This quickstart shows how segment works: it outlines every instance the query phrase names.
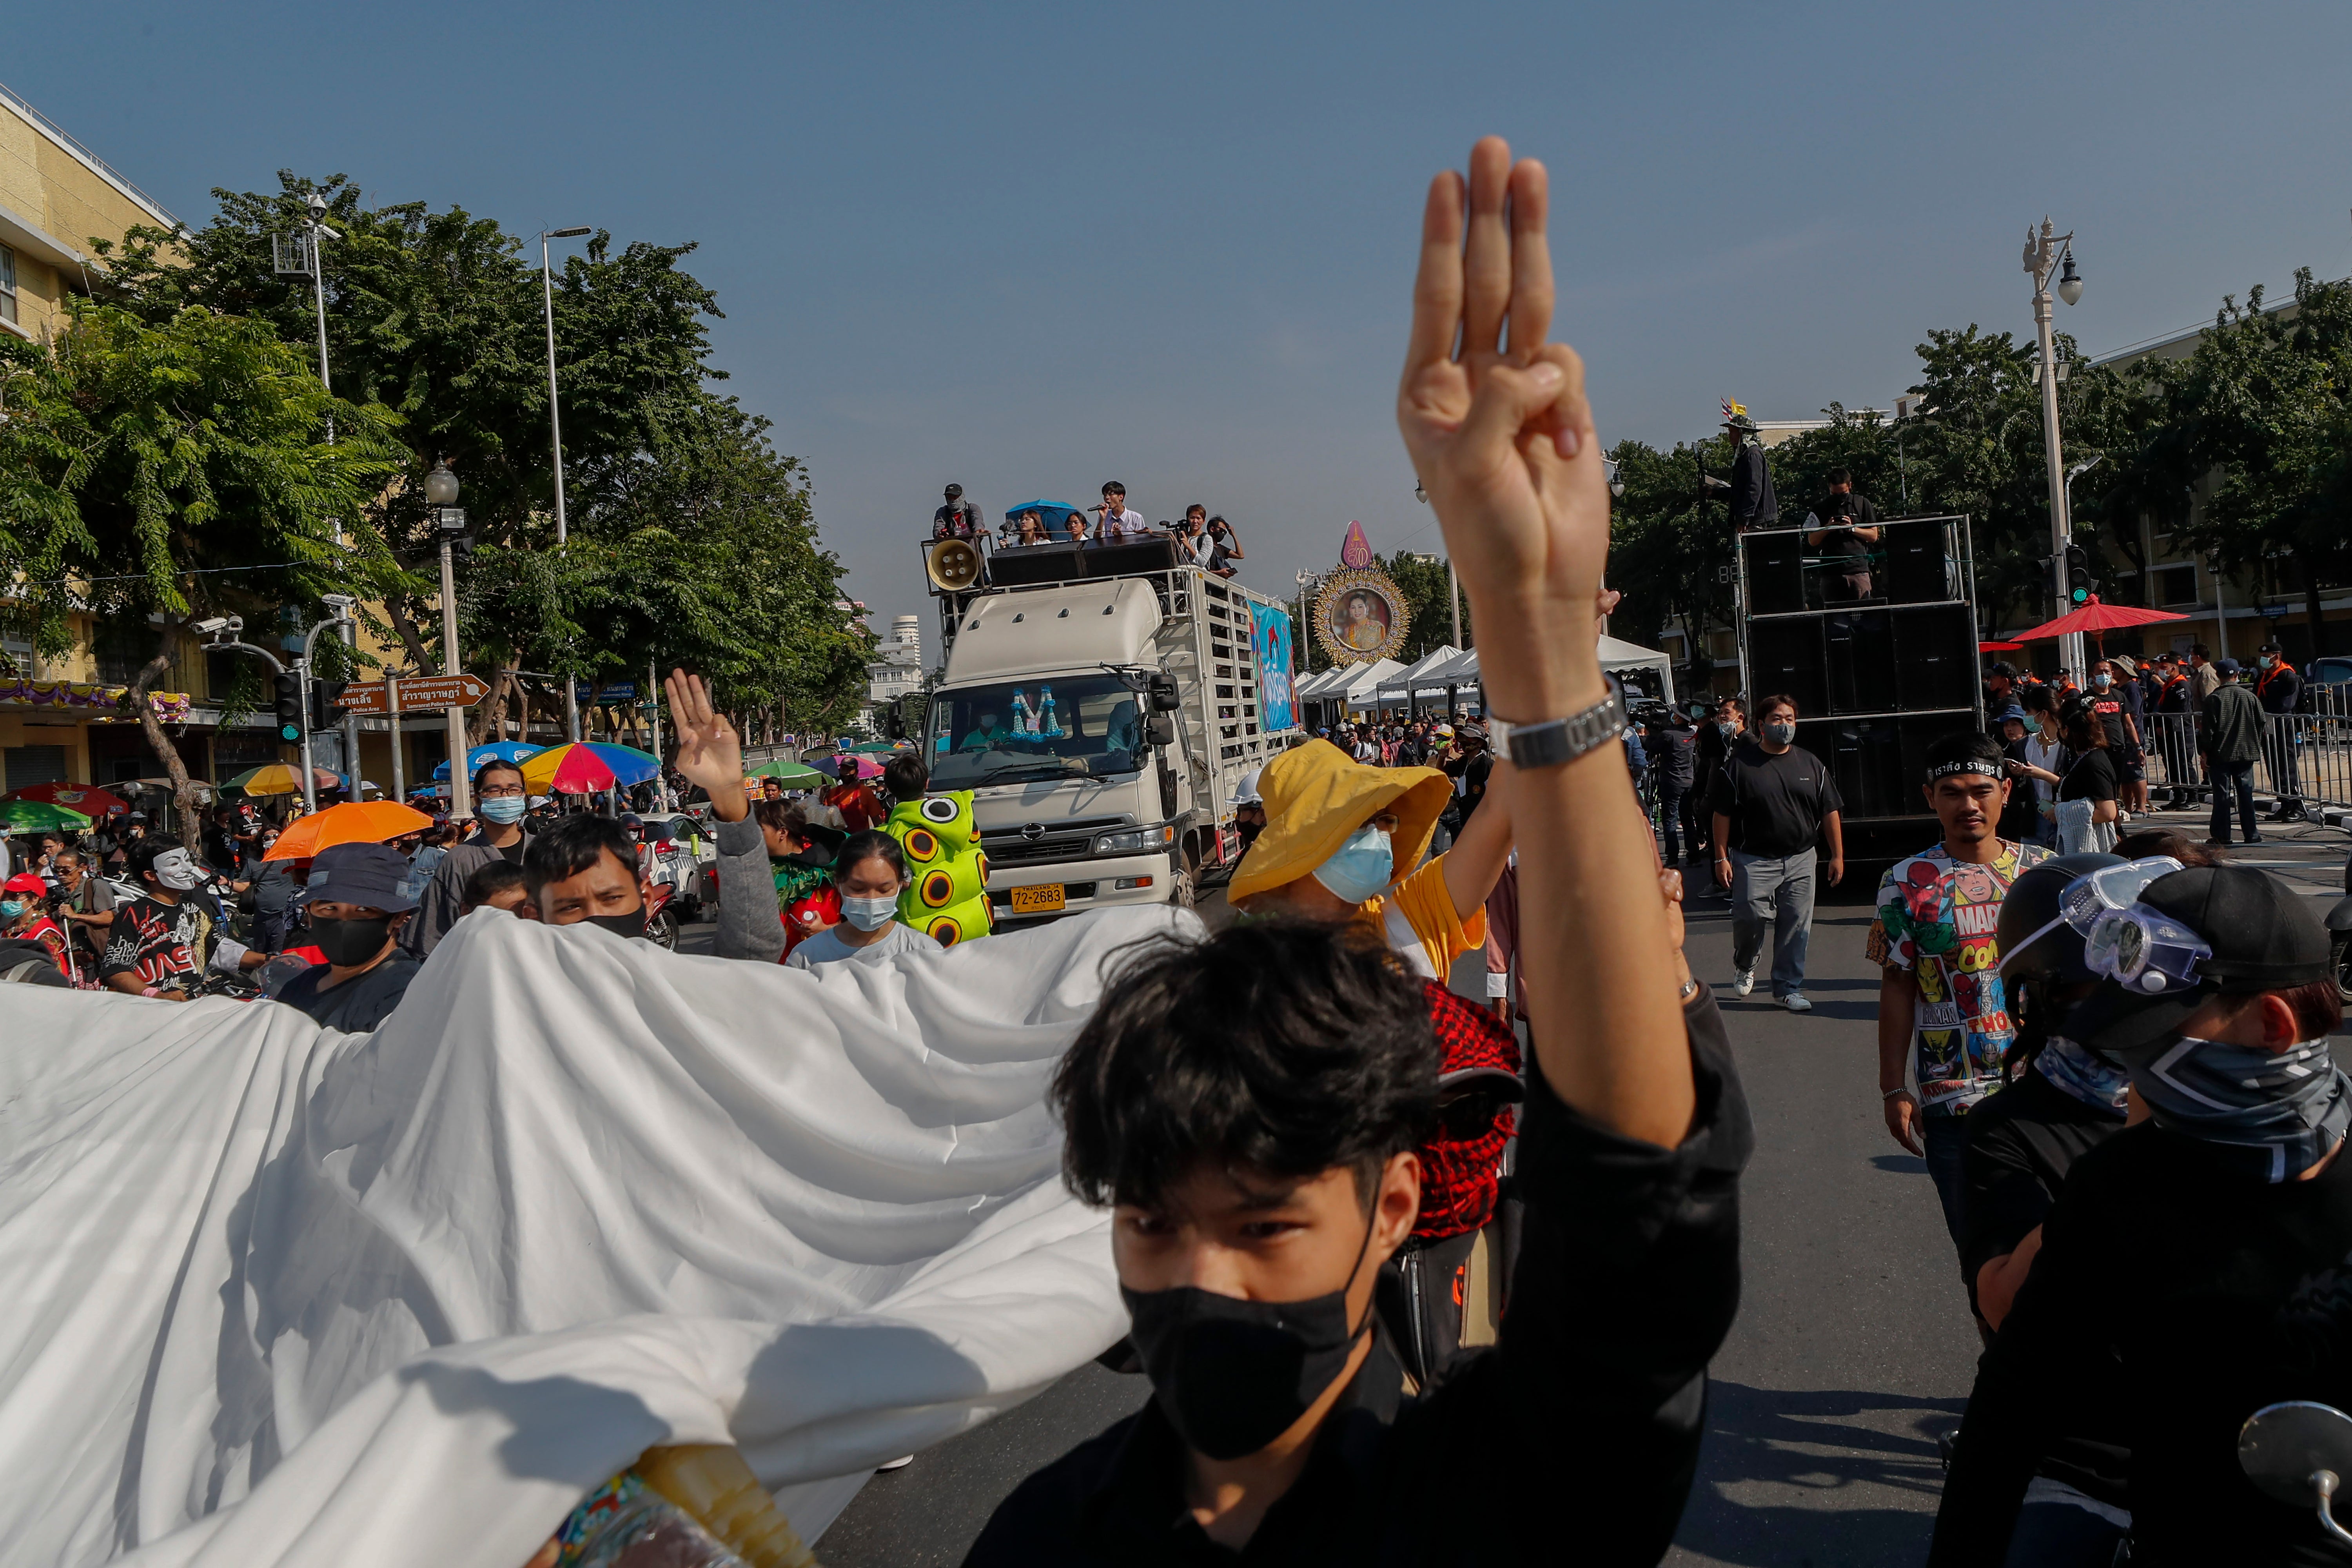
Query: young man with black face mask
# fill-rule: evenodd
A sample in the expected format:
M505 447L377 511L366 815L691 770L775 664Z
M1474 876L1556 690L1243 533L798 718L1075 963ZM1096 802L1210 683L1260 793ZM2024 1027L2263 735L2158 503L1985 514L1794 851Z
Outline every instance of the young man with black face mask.
M2258 868L2154 861L2107 868L2072 883L2063 900L2098 987L2064 1016L2063 1036L2124 1068L2136 1101L2152 1114L2075 1159L2046 1218L2029 1277L1980 1366L1946 1483L1930 1563L2002 1564L2036 1465L2084 1409L2101 1410L2128 1458L2128 1500L2136 1568L2178 1564L2263 1565L2337 1561L2310 1511L2273 1503L2247 1482L2237 1463L2237 1434L2250 1414L2277 1400L2352 1400L2352 1164L2339 1157L2352 1117L2352 1082L2332 1062L2327 1037L2343 1022L2326 932L2306 900Z
M644 937L646 888L636 860L635 847L622 824L614 819L583 813L569 816L533 839L523 864L527 886L540 920L548 925L594 924L625 938Z
M1296 1567L1459 1561L1649 1563L1664 1553L1682 1511L1700 1439L1705 1364L1728 1325L1737 1292L1736 1180L1750 1135L1717 1010L1685 970L1621 747L1623 704L1603 679L1589 630L1607 545L1609 502L1601 453L1574 353L1542 342L1552 289L1540 234L1546 175L1490 138L1473 151L1465 266L1462 180L1442 174L1430 192L1398 423L1473 605L1491 709L1515 765L1509 805L1519 820L1530 1063L1517 1176L1528 1219L1498 1344L1465 1354L1412 1398L1373 1325L1376 1273L1411 1232L1422 1200L1418 1140L1436 1104L1439 1054L1419 983L1355 922L1245 921L1204 942L1147 951L1106 992L1055 1076L1067 1183L1082 1196L1115 1204L1110 1248L1153 1397L1144 1410L1030 1479L1001 1507L966 1561L988 1568L1259 1561ZM1512 358L1500 353L1507 303Z
M294 977L276 998L325 1026L348 1032L372 1032L396 1008L421 965L398 946L397 936L417 901L402 889L410 867L405 858L383 844L349 843L328 847L315 858L304 892L309 941L326 955L327 964L313 965Z
M402 932L402 945L422 960L464 913L464 890L467 879L481 867L499 858L521 866L534 836L523 825L528 810L528 791L519 764L494 759L484 763L474 774L472 788L478 825L475 832L449 848L419 898L417 910Z

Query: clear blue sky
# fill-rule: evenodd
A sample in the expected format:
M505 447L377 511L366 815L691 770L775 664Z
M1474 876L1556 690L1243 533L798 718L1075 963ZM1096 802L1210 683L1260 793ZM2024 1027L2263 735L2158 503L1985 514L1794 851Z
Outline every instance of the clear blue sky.
M1665 442L1707 429L1727 394L1764 417L1808 417L1831 400L1882 405L1912 380L1912 346L1937 325L2032 331L2021 239L2045 211L2074 230L2088 292L2060 321L2095 353L2200 321L2227 291L2352 270L2351 9L2341 5L1837 6L1799 5L981 6L565 4L119 4L16 7L4 79L184 218L202 222L213 186L271 189L278 168L354 176L373 198L464 205L520 231L592 222L625 239L700 242L688 266L719 290L718 356L737 392L810 467L820 525L883 630L892 612L928 611L912 542L951 478L990 510L1038 495L1087 503L1114 476L1155 521L1196 499L1234 519L1250 552L1248 581L1287 594L1297 568L1334 563L1347 521L1360 518L1377 549L1439 547L1391 420L1422 188L1489 131L1552 168L1560 333L1588 355L1602 435Z

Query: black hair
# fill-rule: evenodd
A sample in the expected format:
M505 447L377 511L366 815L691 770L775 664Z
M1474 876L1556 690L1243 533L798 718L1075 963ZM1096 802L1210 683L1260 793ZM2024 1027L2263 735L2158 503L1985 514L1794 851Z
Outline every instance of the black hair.
M1065 1131L1064 1183L1086 1203L1157 1205L1205 1161L1240 1180L1299 1181L1341 1166L1355 1173L1360 1199L1369 1207L1386 1161L1415 1144L1433 1117L1441 1058L1420 984L1383 945L1324 923L1273 919L1239 923L1202 942L1159 938L1131 949L1057 1068L1048 1095Z
M1123 496L1127 493L1123 481L1112 480L1105 482L1101 489L1101 493L1108 494L1115 491Z
M2069 745L2079 752L2108 747L2109 742L2104 721L2085 704L2070 701L2061 711L2063 736Z
M1775 707L1786 706L1790 710L1792 718L1802 718L1802 710L1794 696L1784 693L1775 693L1759 699L1754 712L1760 723Z
M867 829L846 837L835 853L832 870L836 884L845 880L857 865L869 858L881 858L893 873L894 879L903 887L908 879L908 871L899 842L887 834Z
M1931 789L1939 780L1938 769L1954 763L1977 762L1985 763L1991 776L1998 780L2006 776L2003 748L1990 735L1979 731L1955 731L1937 739L1927 747L1924 760L1926 781Z
M470 788L478 795L484 779L491 773L501 771L514 773L519 780L523 778L522 770L519 763L494 758L486 762L474 773Z
M807 818L800 806L782 800L762 799L753 804L752 816L762 828L783 833L797 842L806 843Z
M186 847L180 838L166 833L151 832L131 844L126 853L126 870L131 882L135 885L142 883L145 874L152 870L155 860L167 853Z
M615 819L583 812L565 816L532 839L524 857L525 885L534 900L548 883L577 876L596 865L606 851L614 855L625 868L635 868L637 846L630 839L624 826Z
M2145 827L2119 836L2111 851L2128 861L2167 855L2180 861L2185 868L2213 866L2224 863L2205 846L2171 827Z
M882 774L885 786L894 802L902 803L919 799L927 792L929 776L927 768L920 756L911 753L903 753L894 757L884 768Z
M2200 642L2192 642L2189 650L2191 655L2201 658L2210 658L2210 654L2207 645Z
M487 904L500 892L518 888L528 889L527 878L523 868L500 857L478 867L467 876L461 889L461 903L468 909Z
M1853 483L1851 471L1843 467L1831 469L1826 481L1830 486Z

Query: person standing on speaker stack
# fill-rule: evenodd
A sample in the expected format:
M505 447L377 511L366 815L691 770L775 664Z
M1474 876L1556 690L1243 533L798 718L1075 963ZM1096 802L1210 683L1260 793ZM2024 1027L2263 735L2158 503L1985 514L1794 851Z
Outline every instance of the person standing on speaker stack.
M1726 416L1723 427L1733 445L1733 462L1728 498L1732 523L1735 532L1769 526L1778 521L1779 512L1769 464L1764 454L1758 426L1741 405L1727 400L1723 405Z
M1867 547L1877 544L1882 537L1878 511L1870 500L1854 493L1850 471L1841 468L1831 472L1828 493L1816 502L1806 522L1808 546L1822 552L1822 580L1829 598L1857 602L1872 595L1873 581Z
M1816 755L1794 746L1799 708L1794 697L1775 694L1759 700L1756 737L1736 745L1711 786L1716 880L1731 893L1736 994L1750 994L1768 918L1774 923L1772 993L1790 1013L1811 1010L1802 988L1815 893L1816 844L1826 841L1830 858L1826 881L1834 888L1843 879L1842 801L1826 765Z

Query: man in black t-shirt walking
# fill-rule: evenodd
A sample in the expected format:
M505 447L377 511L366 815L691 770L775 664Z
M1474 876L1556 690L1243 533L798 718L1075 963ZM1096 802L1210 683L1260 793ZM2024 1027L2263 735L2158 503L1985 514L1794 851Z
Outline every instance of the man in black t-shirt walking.
M1828 885L1836 886L1843 878L1842 802L1826 765L1811 752L1794 748L1799 709L1794 697L1775 694L1759 701L1755 736L1736 744L1711 784L1716 880L1731 892L1736 994L1751 994L1767 919L1775 925L1771 994L1792 1013L1811 1010L1802 988L1815 892L1816 842L1825 840L1829 849Z

